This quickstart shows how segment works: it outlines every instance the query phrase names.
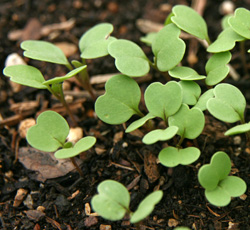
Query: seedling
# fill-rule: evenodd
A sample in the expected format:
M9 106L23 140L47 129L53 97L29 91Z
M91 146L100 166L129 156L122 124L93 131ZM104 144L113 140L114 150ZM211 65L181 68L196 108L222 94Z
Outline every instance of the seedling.
M46 89L50 91L63 105L74 123L76 124L74 117L67 104L64 97L62 86L63 81L64 81L74 76L82 71L86 70L86 65L73 70L64 76L58 77L45 81L45 80L42 74L37 68L27 65L12 65L14 66L9 66L5 68L3 72L5 76L10 77L10 79L14 82L27 86L40 89Z
M153 192L146 197L139 205L136 211L132 212L129 208L130 200L130 196L128 190L121 183L111 180L106 180L99 184L97 189L99 194L95 195L91 200L91 204L94 210L101 216L106 219L114 221L122 219L125 215L125 214L129 214L131 223L137 223L146 218L153 210L156 204L162 199L163 193L161 190Z
M216 152L211 159L210 164L204 165L200 168L198 174L198 178L200 183L205 189L205 195L208 201L212 204L216 206L220 206L220 207L228 205L231 201L231 197L238 197L242 195L246 190L246 184L241 178L234 176L229 176L231 169L231 162L229 156L224 152Z
M37 119L37 124L29 129L26 137L29 144L33 147L39 150L47 152L55 152L55 158L61 159L70 158L72 162L75 166L80 175L83 176L83 174L81 170L74 160L74 157L85 151L89 149L94 145L96 141L95 137L88 136L81 139L74 145L70 142L66 142L66 139L69 133L69 128L68 124L64 118L56 112L52 111L47 111L40 114Z

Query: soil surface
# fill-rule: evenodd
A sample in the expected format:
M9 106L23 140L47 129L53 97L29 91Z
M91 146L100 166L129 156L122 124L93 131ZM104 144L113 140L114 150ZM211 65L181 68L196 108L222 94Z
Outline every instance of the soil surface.
M72 124L64 110L52 96L46 91L10 85L10 81L1 74L0 86L0 229L6 230L21 229L56 229L60 230L81 229L136 229L136 226L130 224L126 217L121 221L111 222L96 216L90 206L91 197L96 193L97 184L106 179L112 179L120 182L128 188L131 195L131 210L135 210L141 200L155 189L160 189L164 191L163 199L155 208L151 215L140 224L140 229L172 229L176 226L186 226L192 229L231 229L250 229L250 189L242 197L233 199L228 207L218 208L208 203L204 195L204 189L198 184L197 173L200 166L209 162L212 155L217 151L225 151L232 159L232 174L239 176L250 186L250 149L247 145L244 135L228 138L222 134L232 125L219 122L206 113L206 127L195 143L186 140L184 146L198 145L202 152L201 157L193 165L176 167L171 170L157 163L157 155L165 143L159 143L148 146L140 141L147 130L143 128L127 135L122 125L111 126L99 121L94 112L94 101L73 81L69 81L67 90L78 125L84 130L84 135L94 135L97 139L96 145L86 153L82 154L78 159L84 174L83 178L71 168L69 162L59 162L53 158L53 154L39 152L28 145L19 128L22 121L27 118L36 118L41 111L52 109L61 113ZM150 58L152 55L148 47L139 41L144 34L138 26L137 19L144 19L162 25L173 5L180 4L191 5L191 1L181 0L153 0L130 0L124 1L94 0L90 1L76 0L42 0L0 0L0 69L4 69L6 57L12 53L17 53L22 57L20 42L27 39L38 39L60 44L64 41L64 50L69 52L69 60L79 59L79 52L76 48L80 37L88 29L101 22L111 22L114 26L113 36L131 40L139 44ZM223 16L219 9L223 1L207 1L203 14L207 23L210 37L213 41L221 30L220 21ZM240 79L236 81L229 77L227 81L239 87L246 97L249 105L250 94L248 90L250 84L248 75L243 66L238 46L232 52L233 58L231 64L235 71L240 75ZM87 62L90 76L117 73L111 56ZM36 61L24 58L25 62L40 69L46 78L65 75L66 69L61 66ZM199 46L198 62L193 67L202 74L207 58L203 47ZM158 73L151 72L147 78L142 78L140 85L143 91L152 81L165 81ZM102 94L105 80L92 84L98 94ZM250 0L233 1L235 7L250 7ZM161 121L155 120L155 127L161 127ZM246 110L246 121L250 120L249 110ZM183 62L188 65L186 57Z

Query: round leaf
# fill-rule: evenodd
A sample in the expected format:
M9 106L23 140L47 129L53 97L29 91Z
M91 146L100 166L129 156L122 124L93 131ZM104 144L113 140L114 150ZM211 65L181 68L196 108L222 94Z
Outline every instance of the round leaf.
M130 222L132 223L136 223L142 220L148 216L153 210L156 204L159 203L162 198L163 194L164 193L160 190L158 191L156 191L148 195L139 205L139 206L135 212L133 213L131 219L130 217Z
M27 57L37 60L49 62L59 64L65 65L69 65L69 63L67 59L62 50L53 44L49 42L44 41L28 40L21 43L21 48L26 51L23 52L24 56Z
M171 81L164 85L158 82L153 83L148 86L145 92L145 102L146 106L150 113L165 120L170 116L176 113L179 109L181 105L182 101L182 88L177 82Z
M245 133L250 131L250 123L248 123L244 124L238 125L228 130L223 134L227 136L229 135L233 135L238 134Z
M113 29L113 25L108 23L102 23L93 27L83 34L79 41L79 47L81 51L81 57L85 59L91 59L101 57L108 55L108 46L112 41L117 40L113 37L110 37L111 32L112 34Z
M239 8L235 10L235 15L229 18L228 21L232 29L237 33L243 37L250 39L250 29L249 31L250 25L250 11L244 8Z
M167 71L175 67L182 59L184 55L186 46L183 40L180 39L179 36L181 32L180 29L173 24L172 23L166 26L158 32L152 44L152 50L156 58L156 65L159 70L163 72Z
M130 197L129 193L125 187L120 183L112 180L107 180L99 184L97 189L99 194L94 196L91 201L91 204L95 212L96 212L104 218L110 220L114 221L122 219L126 213L129 209Z
M127 76L123 75L116 75L109 79L105 85L106 93L97 99L95 105L95 111L98 117L103 121L109 124L121 124L125 122L134 114L140 114L138 107L140 100L141 96L141 92L138 84L134 80Z
M158 157L161 164L167 167L174 167L180 164L183 165L188 165L194 162L199 158L200 154L200 150L197 148L193 147L189 147L184 149L180 149L173 147L168 147L161 150Z
M89 137L85 137L79 140L73 147L61 149L55 152L55 156L57 159L61 159L70 158L78 155L83 152L84 152L89 149L95 144L96 140L96 138L95 137L87 136Z
M154 130L146 134L143 139L143 143L148 144L153 144L157 142L158 141L165 141L170 139L174 137L178 131L178 127L174 126L172 126L163 130L159 129Z
M196 104L201 93L201 91L200 87L196 82L190 81L179 81L181 82L177 82L181 85L183 92L183 103L190 105L194 105Z
M9 66L5 68L4 69L3 74L8 77L10 77L10 80L17 83L27 86L40 89L47 89L47 88L43 83L45 80L43 76L39 70L34 67L26 65L12 65L14 66Z
M204 93L202 94L198 100L198 101L195 106L196 107L200 109L201 111L205 111L207 108L207 101L212 98L214 97L213 89L210 89L208 90Z
M189 108L186 104L182 104L181 108L180 109L177 113L170 117L169 118L169 126L176 126L179 128L178 133L179 136L190 139L194 139L198 137L201 133L203 129L205 124L205 120L204 115L200 109L193 107L195 108L189 109Z
M176 24L179 28L203 40L203 39L209 41L207 30L207 26L205 21L196 11L189 7L182 5L178 5L173 7L172 11L174 15L175 16L171 17L172 22Z
M136 77L138 77L143 76L149 72L150 68L149 62L146 56L141 48L136 44L128 40L126 40L120 39L122 40L117 40L111 43L108 47L108 51L111 56L115 58L115 64L117 68L120 72L129 76Z
M223 121L232 123L240 120L244 120L244 113L246 105L246 101L240 90L234 86L229 84L223 83L218 85L214 88L214 92L215 98L209 99L207 105L207 107L209 111L212 115L218 119Z
M64 118L60 115L57 113L53 111L47 111L40 114L37 119L37 124L33 126L28 130L27 135L26 137L29 144L36 149L48 152L52 152L56 150L60 147L63 147L69 132L69 128L68 124Z
M188 81L189 80L201 80L206 78L205 76L201 75L199 75L196 71L191 68L183 66L177 66L169 71L169 75L174 78L176 78L182 80Z

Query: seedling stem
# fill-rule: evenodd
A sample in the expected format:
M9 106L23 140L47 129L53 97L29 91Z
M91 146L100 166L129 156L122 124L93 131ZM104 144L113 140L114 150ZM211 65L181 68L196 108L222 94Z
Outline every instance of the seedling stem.
M84 177L83 171L82 171L76 162L74 157L71 157L70 159L72 163L73 164L80 175L82 177Z

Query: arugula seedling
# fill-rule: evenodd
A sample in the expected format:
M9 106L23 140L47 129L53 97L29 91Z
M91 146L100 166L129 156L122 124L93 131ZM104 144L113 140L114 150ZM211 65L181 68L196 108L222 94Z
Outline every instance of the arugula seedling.
M95 105L95 111L98 117L103 121L109 124L121 124L127 121L132 115L136 114L140 116L144 116L141 112L138 107L141 97L141 92L139 87L135 80L127 76L123 75L115 75L108 80L105 85L106 93L97 99Z
M69 133L69 128L68 124L64 118L56 112L52 111L47 111L40 114L37 119L37 125L33 126L28 130L26 138L29 144L33 147L39 150L47 152L55 152L55 157L59 159L70 158L72 162L81 176L83 176L82 171L76 163L74 159L75 156L89 149L94 145L96 141L95 137L88 136L81 139L74 145L70 142L66 142L66 139ZM59 148L63 148L59 150Z
M245 123L244 114L244 113L246 106L246 102L245 98L239 89L234 86L225 83L221 83L214 88L213 92L215 96L215 97L208 100L207 104L207 108L210 113L216 118L222 121L232 123L239 121L241 121L241 123Z
M202 75L199 75L196 71L189 67L181 66L177 66L169 71L169 75L174 78L176 78L182 80L188 81L199 80L205 79L206 77Z
M10 77L10 80L17 83L27 86L40 89L46 89L50 91L63 105L74 123L76 124L76 122L73 115L68 106L68 105L65 100L62 87L62 82L74 76L79 73L85 69L86 69L86 64L85 66L81 66L78 68L71 71L64 76L58 77L45 81L45 80L42 74L37 68L27 65L15 65L11 66L5 67L3 72L5 76Z
M194 107L196 107L200 109L202 111L208 110L207 109L207 104L208 100L214 97L214 93L213 90L215 89L210 89L206 91L205 91L199 98L197 102Z
M246 184L241 178L234 176L228 176L231 170L231 162L229 156L225 152L219 151L221 152L217 152L212 156L210 164L203 165L199 170L198 174L198 178L199 182L205 189L205 195L208 201L212 204L216 206L220 206L220 207L228 205L231 201L231 197L237 197L243 195L246 190Z
M135 212L130 211L129 207L130 201L130 196L128 190L121 183L111 180L106 180L99 184L97 189L99 194L95 195L91 200L91 204L94 210L101 216L106 219L114 221L120 220L124 217L126 213L130 215L130 223L137 223L147 217L153 210L155 205L162 199L163 193L161 190L153 192L146 197L139 205Z
M195 105L197 103L198 99L199 98L201 93L201 89L199 85L196 82L192 81L181 81L177 83L182 87L183 94L183 98L182 102L185 104L190 105Z

